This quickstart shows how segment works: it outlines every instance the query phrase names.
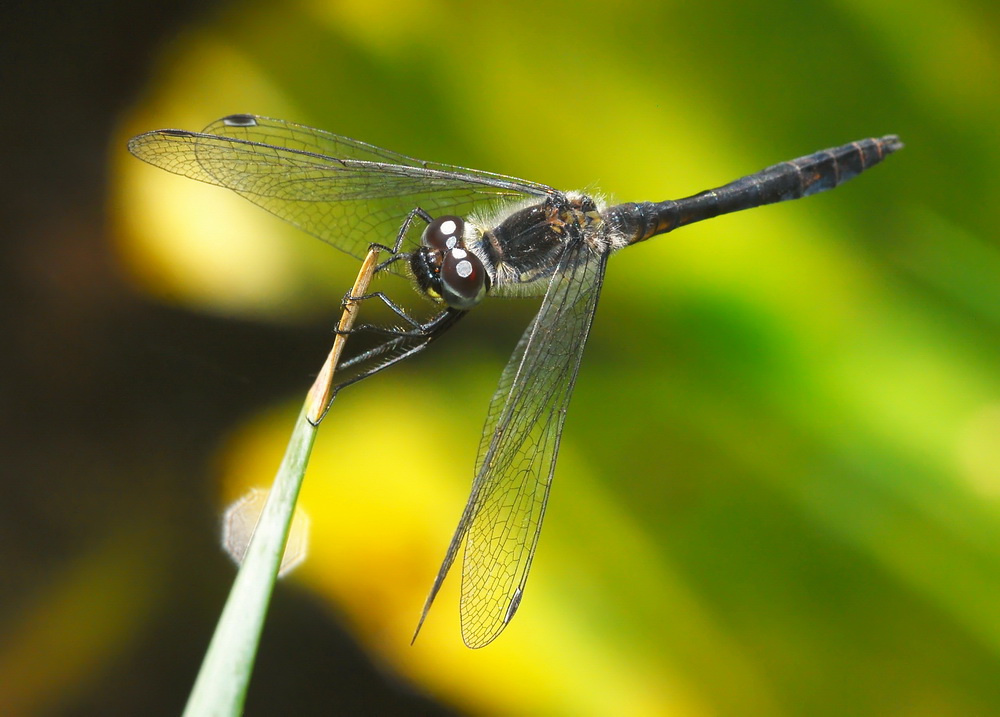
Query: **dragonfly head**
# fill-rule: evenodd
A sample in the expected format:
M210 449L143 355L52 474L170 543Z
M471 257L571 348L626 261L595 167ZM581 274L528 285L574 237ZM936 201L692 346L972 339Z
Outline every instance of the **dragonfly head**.
M460 217L447 215L432 220L424 231L420 247L411 256L410 265L420 289L432 298L442 301L452 308L462 310L469 310L484 298L490 286L488 274L480 259L465 247L463 240L465 222Z

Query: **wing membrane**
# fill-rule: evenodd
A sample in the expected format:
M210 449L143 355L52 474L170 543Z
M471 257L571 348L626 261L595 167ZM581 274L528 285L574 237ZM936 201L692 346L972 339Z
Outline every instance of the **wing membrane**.
M171 172L232 190L259 206L353 256L362 258L371 242L391 245L408 212L418 206L433 215L445 212L465 216L477 205L491 200L557 193L547 186L513 178L414 159L358 141L295 124L267 118L240 115L217 120L200 133L177 130L158 130L137 136L129 142L129 150L140 159Z
M549 186L506 175L418 159L354 139L292 122L255 115L236 115L217 120L208 125L202 132L207 134L231 137L261 144L267 144L290 150L322 155L326 157L357 160L413 167L462 176L467 181L480 181L488 185L505 187L513 191L526 194L545 195L556 191Z
M581 242L567 250L551 280L537 316L522 337L501 378L487 416L472 492L421 616L421 624L465 538L466 542L462 579L461 616L463 639L470 648L483 647L499 635L518 608L537 541L554 470L562 427L598 299L607 256L593 252Z

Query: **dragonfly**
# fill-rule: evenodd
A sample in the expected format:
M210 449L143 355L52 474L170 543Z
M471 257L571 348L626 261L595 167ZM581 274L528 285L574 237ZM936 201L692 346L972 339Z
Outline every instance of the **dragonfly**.
M520 606L546 510L566 415L597 306L608 259L616 251L686 225L728 213L807 196L832 189L877 164L903 146L896 135L864 139L774 165L724 185L677 200L610 204L590 194L564 191L511 176L416 159L357 140L286 121L239 113L219 119L200 132L164 128L138 135L127 146L136 157L171 172L234 191L255 204L354 257L362 258L373 245L387 252L377 272L409 276L417 292L434 302L433 315L422 320L381 291L352 299L380 301L400 319L401 326L358 325L350 331L378 335L376 345L339 365L358 372L335 387L335 392L422 351L487 297L541 296L540 306L506 365L488 409L475 467L471 492L420 615L414 640L464 544L460 605L462 639L470 649L491 643L509 624Z

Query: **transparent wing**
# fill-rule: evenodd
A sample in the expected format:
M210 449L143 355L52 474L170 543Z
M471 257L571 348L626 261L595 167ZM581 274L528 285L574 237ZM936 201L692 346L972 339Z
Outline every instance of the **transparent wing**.
M462 579L461 616L463 639L470 648L484 647L501 633L514 614L520 602L537 541L553 475L563 423L600 293L607 256L592 252L582 243L569 248L562 258L537 315L521 339L502 376L488 412L471 495L424 608L421 625L465 537L466 543Z
M355 140L292 123L247 115L235 115L215 121L200 133L177 130L156 130L132 138L127 148L140 159L171 172L233 190L259 206L353 256L362 258L372 241L391 246L408 212L418 206L431 214L449 213L464 216L483 201L559 194L550 187L505 176L417 160Z
M546 185L505 175L440 163L431 162L411 157L364 142L292 122L255 115L232 115L210 123L202 132L207 134L231 137L256 143L272 145L286 149L321 155L332 158L349 159L414 167L462 176L467 180L479 180L488 185L503 185L518 193L544 195L557 191Z

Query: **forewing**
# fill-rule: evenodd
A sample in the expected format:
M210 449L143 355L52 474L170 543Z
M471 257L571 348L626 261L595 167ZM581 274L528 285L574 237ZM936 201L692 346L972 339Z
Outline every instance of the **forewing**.
M355 257L362 258L371 242L392 245L407 214L418 206L432 215L446 213L465 216L481 203L493 200L556 193L549 187L506 177L412 159L368 144L291 123L241 115L222 119L208 126L211 132L196 133L179 130L158 130L134 137L128 148L137 157L173 173L231 189L257 205Z
M546 195L556 191L549 186L510 176L441 163L432 162L415 158L354 139L292 122L255 115L233 115L211 122L202 132L208 134L231 137L324 156L416 167L448 174L462 175L466 180L479 181L495 186L502 186L517 193L539 195Z

